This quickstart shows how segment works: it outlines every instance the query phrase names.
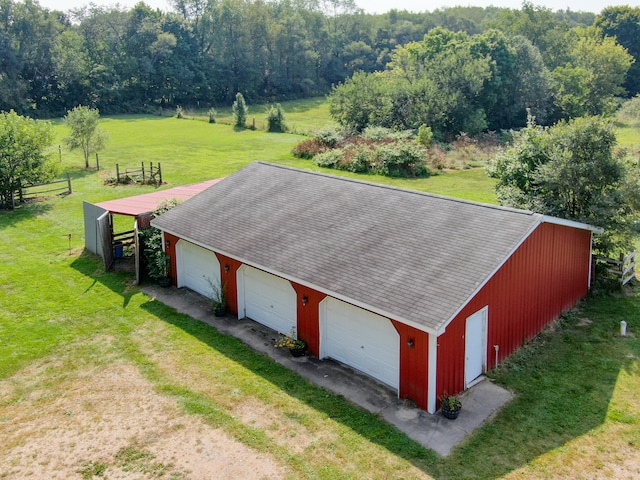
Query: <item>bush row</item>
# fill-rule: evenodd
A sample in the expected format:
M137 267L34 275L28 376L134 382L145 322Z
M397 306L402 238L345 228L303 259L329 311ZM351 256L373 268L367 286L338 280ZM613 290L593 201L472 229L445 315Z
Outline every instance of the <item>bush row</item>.
M426 151L414 142L405 140L378 144L367 142L359 142L348 145L342 148L337 148L325 151L316 155L313 160L315 164L322 167L339 169L359 173L373 173L393 177L427 177L430 173L426 164Z

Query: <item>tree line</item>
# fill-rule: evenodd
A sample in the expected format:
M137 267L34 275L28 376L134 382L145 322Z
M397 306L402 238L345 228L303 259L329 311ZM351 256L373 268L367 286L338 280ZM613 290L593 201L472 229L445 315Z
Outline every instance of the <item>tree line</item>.
M142 111L179 105L207 107L230 104L240 91L251 104L322 95L359 72L370 73L387 70L389 64L397 66L401 49L410 42L421 42L436 26L466 36L488 35L492 28L501 32L514 49L533 49L551 73L558 67L570 69L563 73L580 89L591 83L591 71L582 71L583 65L574 65L577 29L595 26L605 35L614 36L637 59L640 42L639 8L611 7L598 16L589 13L565 11L554 12L525 3L521 11L501 8L458 7L420 13L393 10L380 15L364 14L352 0L173 0L173 12L155 10L141 2L131 9L91 6L66 12L45 9L33 0L0 0L0 109L36 117L61 116L79 103L99 109L102 114ZM630 96L638 92L638 84L627 77L622 86ZM483 79L496 72L486 71L476 73ZM567 109L575 108L567 94ZM486 95L500 95L493 90Z
M540 125L551 125L560 120L596 115L609 115L619 108L622 99L638 93L638 61L633 54L638 52L638 43L626 47L618 41L617 31L624 42L629 43L631 26L636 28L635 42L640 42L640 8L611 7L595 18L593 25L568 28L568 23L557 20L550 11L525 4L521 11L503 11L497 21L488 23L494 26L481 33L456 32L442 27L433 28L422 39L394 48L385 71L369 73L358 72L341 84L334 87L330 97L332 115L345 127L354 131L361 131L369 126L416 130L423 125L430 127L439 140L454 138L463 133L473 136L485 131L518 129L526 126L528 116L533 115Z

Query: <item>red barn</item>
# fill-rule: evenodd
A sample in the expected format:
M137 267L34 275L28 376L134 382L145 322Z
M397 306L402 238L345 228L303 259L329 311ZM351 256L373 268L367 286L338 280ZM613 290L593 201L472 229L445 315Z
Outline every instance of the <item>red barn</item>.
M435 413L439 394L464 390L585 295L590 284L593 227L535 213L472 202L258 162L244 168L151 222L164 232L165 246L172 259L175 284L211 296L210 281L225 282L231 311L283 333L293 330L308 343L310 352L321 358L331 357L395 389L401 398L410 398L421 408Z

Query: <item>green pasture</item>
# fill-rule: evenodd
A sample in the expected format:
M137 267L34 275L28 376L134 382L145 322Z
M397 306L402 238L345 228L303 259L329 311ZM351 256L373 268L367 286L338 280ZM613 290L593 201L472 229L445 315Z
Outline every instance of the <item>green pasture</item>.
M598 477L616 476L611 463L637 458L640 445L640 338L640 294L636 288L621 295L592 297L489 376L515 393L516 399L444 459L412 441L380 419L307 382L244 345L146 296L133 284L131 274L105 272L98 258L83 251L82 199L95 202L153 191L154 186L106 186L103 180L114 175L116 162L123 168L160 161L168 187L225 176L257 159L318 171L311 161L296 159L289 152L303 136L234 129L229 125L208 123L202 120L147 116L106 117L101 124L110 136L109 148L100 154L101 171L84 169L80 154L62 149L61 168L72 175L74 194L24 205L14 211L0 211L0 380L16 386L8 394L0 388L0 430L13 419L2 415L2 408L24 400L44 387L28 380L33 368L48 373L47 387L59 385L86 366L98 368L113 362L131 362L163 394L185 410L259 452L269 454L295 478L329 479L396 478L571 478L576 471L591 472ZM470 169L414 180L348 174L356 179L494 203L493 183L481 169ZM272 427L244 423L233 411L239 399L252 401L281 421ZM284 107L302 131L325 117L313 113L324 106L311 102L307 110L303 102ZM314 439L305 448L289 449L280 440L297 435ZM620 321L625 320L633 334L623 338L618 335ZM67 134L64 126L56 122L55 131L58 142Z

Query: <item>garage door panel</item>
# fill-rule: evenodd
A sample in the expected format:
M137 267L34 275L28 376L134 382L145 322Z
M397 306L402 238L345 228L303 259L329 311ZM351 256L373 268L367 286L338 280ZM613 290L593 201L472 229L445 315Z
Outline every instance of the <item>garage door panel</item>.
M334 299L327 299L326 304L325 327L325 344L324 351L325 355L335 359L367 374L397 389L399 385L399 335L390 320L341 301Z
M287 280L251 267L245 266L243 270L244 282L244 292L245 316L281 333L289 333L296 325L296 292Z
M181 268L180 277L180 286L187 287L207 297L211 297L212 293L212 288L210 282L216 283L220 281L220 264L214 252L180 239L179 243Z

